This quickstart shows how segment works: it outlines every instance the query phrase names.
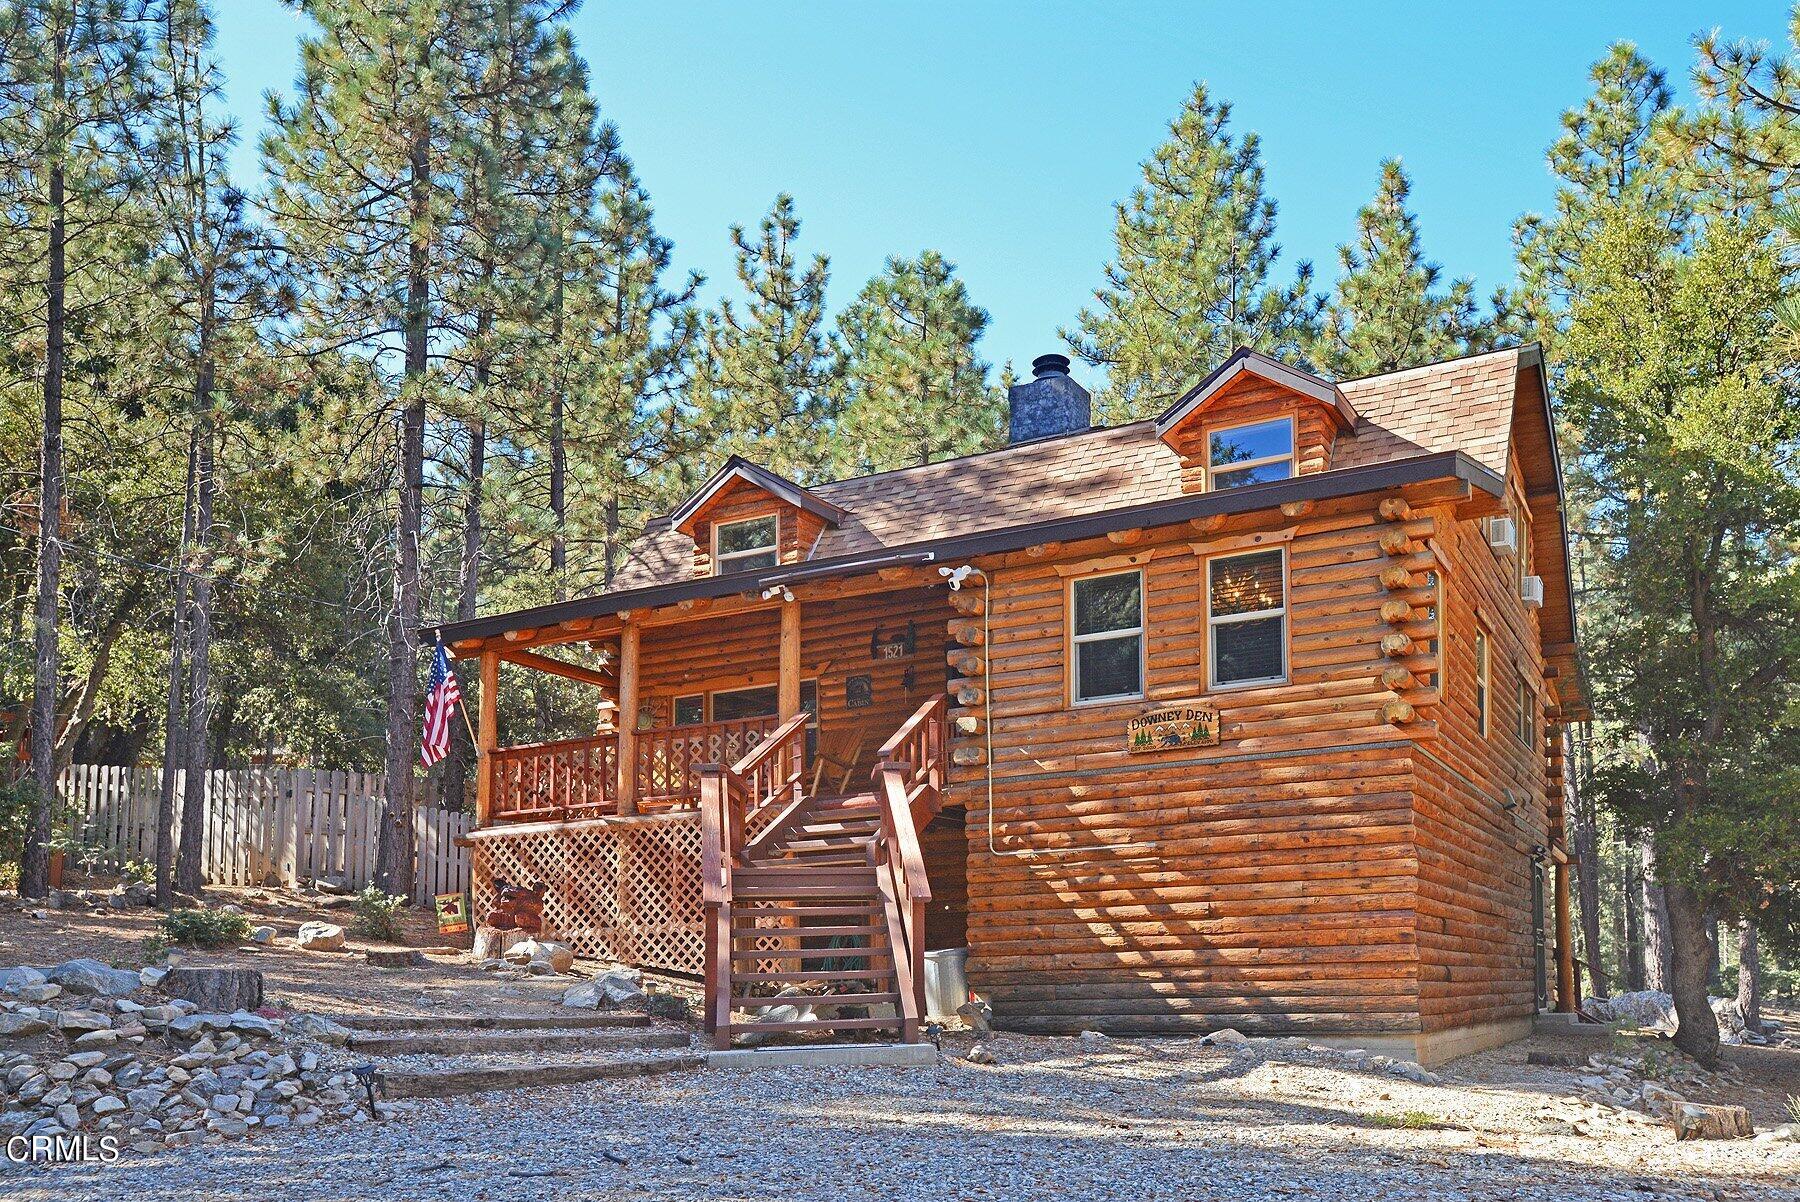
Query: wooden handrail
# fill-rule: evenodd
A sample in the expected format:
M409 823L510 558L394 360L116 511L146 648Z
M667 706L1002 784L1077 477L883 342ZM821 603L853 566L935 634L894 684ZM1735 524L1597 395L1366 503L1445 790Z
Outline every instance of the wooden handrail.
M875 767L877 798L882 802L880 813L883 842L891 841L902 881L906 887L906 896L915 901L929 901L932 895L926 872L918 828L913 818L905 763L884 762Z
M727 768L716 763L698 764L701 834L703 901L706 929L705 958L706 989L705 1026L710 1031L729 1025L731 1002L731 915L733 867L744 862L747 831L753 819L767 807L780 804L790 809L803 798L801 784L805 775L805 737L812 715L802 712L775 727L758 745Z
M941 695L922 704L881 748L880 759L872 773L875 797L879 804L880 832L875 842L877 872L889 925L904 1038L915 1041L926 1011L924 992L924 953L926 909L932 895L919 833L940 808L944 771L946 698Z

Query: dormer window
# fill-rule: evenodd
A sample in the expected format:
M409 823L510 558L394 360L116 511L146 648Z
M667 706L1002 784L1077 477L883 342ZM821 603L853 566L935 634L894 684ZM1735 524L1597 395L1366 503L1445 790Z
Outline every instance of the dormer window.
M1214 491L1290 478L1294 475L1295 443L1293 419L1284 418L1212 429L1208 438L1208 465L1209 487Z
M714 575L740 571L752 571L776 566L779 561L778 539L779 520L776 514L717 524L714 528Z

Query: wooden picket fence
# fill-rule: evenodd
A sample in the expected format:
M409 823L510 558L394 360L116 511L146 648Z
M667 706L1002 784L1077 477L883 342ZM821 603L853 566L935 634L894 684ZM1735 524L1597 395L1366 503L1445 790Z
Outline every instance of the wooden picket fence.
M206 777L202 869L210 883L235 886L298 885L332 876L359 890L373 881L383 774L294 768L243 768L208 771ZM117 872L127 860L151 861L154 857L160 769L73 764L59 780L59 819L68 821L83 843L98 853L97 865ZM424 904L432 895L464 891L469 883L470 850L456 841L469 830L470 815L423 803L413 813L417 855L414 900ZM185 773L176 773L177 839Z

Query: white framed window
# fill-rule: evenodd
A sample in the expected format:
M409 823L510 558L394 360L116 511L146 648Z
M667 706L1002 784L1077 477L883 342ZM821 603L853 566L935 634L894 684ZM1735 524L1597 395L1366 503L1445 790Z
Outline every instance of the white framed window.
M713 554L714 574L719 575L734 571L756 570L774 566L779 562L778 540L779 532L779 515L770 514L718 524L713 528L714 542Z
M1486 739L1490 733L1491 690L1490 685L1490 655L1489 638L1485 631L1478 628L1474 640L1475 668L1475 697L1479 736Z
M1207 562L1207 612L1209 679L1213 690L1281 682L1287 679L1287 608L1285 547L1242 554L1214 556Z
M1517 670L1517 721L1516 734L1529 751L1533 748L1536 730L1536 699L1528 684L1523 670Z
M1140 698L1144 695L1143 573L1137 570L1071 579L1069 593L1070 668L1071 702L1076 705Z
M1208 488L1214 491L1289 478L1294 475L1295 455L1295 435L1293 418L1282 418L1213 429L1208 432Z

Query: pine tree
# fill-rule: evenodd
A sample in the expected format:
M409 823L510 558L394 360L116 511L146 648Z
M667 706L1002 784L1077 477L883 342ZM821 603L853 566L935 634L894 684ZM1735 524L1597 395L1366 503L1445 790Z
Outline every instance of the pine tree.
M829 261L818 254L802 270L793 247L801 227L791 195L779 195L753 239L741 225L731 228L737 276L745 294L740 306L727 298L704 316L702 351L698 354L690 396L708 454L704 463L690 465L690 471L701 480L733 452L792 479L815 480L830 457L829 434L840 408L838 346L824 313Z
M656 230L652 202L608 126L612 151L597 201L580 226L571 250L564 338L569 345L574 403L569 418L569 493L564 518L574 553L566 569L572 585L605 586L621 564L625 547L647 517L674 500L661 485L667 462L694 454L690 429L679 411L699 328L693 300L702 281L696 273L670 280L673 245Z
M1677 174L1658 132L1672 100L1664 72L1642 57L1633 44L1618 42L1589 71L1593 89L1583 104L1562 114L1563 135L1548 150L1548 165L1560 182L1551 214L1527 214L1515 226L1514 239L1519 269L1518 285L1495 296L1496 323L1517 337L1541 340L1552 354L1568 296L1567 277L1578 268L1583 247L1610 212L1623 205L1655 214L1672 231L1686 219L1679 193L1670 185Z
M840 475L882 471L968 453L993 445L1001 425L1003 408L987 379L988 367L975 348L987 325L988 313L971 303L953 265L938 252L929 249L914 259L892 257L838 318L838 332L844 355L845 403L835 439Z
M286 303L264 233L246 220L244 195L229 180L225 159L236 136L232 125L212 115L221 102L222 78L212 52L213 24L201 0L165 0L156 15L156 35L150 46L145 132L135 145L158 238L152 246L153 294L167 324L172 372L187 400L189 481L182 519L182 554L173 584L173 634L178 645L171 648L169 712L155 856L158 905L169 905L174 889L196 894L202 884L201 863L213 604L210 560L213 554L220 367L255 346L260 323L281 314ZM187 768L182 802L183 836L178 867L170 841L173 827L173 772L178 766ZM176 704L185 670L186 704Z
M1311 293L1311 265L1302 261L1291 284L1270 278L1280 250L1274 239L1276 204L1265 193L1259 139L1253 132L1237 139L1229 129L1230 104L1214 102L1200 83L1169 127L1169 137L1142 166L1143 182L1115 211L1115 255L1095 296L1098 306L1081 311L1078 330L1061 332L1075 355L1108 371L1109 383L1099 400L1102 415L1114 422L1158 413L1240 344L1276 355L1300 356L1310 340L1320 306Z
M1323 329L1310 358L1338 379L1365 376L1442 359L1479 347L1483 340L1470 280L1460 278L1440 292L1441 267L1423 258L1416 219L1406 207L1411 185L1398 159L1384 160L1375 197L1358 214L1356 240L1338 248L1342 273L1325 308Z
M274 131L263 141L265 168L273 182L267 203L291 253L304 270L306 311L316 351L359 345L385 357L397 339L402 361L394 398L394 525L387 633L386 780L376 867L377 882L390 893L410 892L414 866L412 813L419 680L417 633L421 611L422 482L428 399L441 388L443 347L433 340L452 334L445 293L467 274L461 270L467 214L455 169L466 163L470 100L490 87L481 55L471 52L463 32L480 29L491 16L482 0L295 0L317 29L302 40L298 95L291 104L273 104Z
M138 8L109 0L16 0L0 7L0 209L8 215L0 227L0 262L6 263L10 286L34 293L24 337L43 346L37 362L41 396L34 631L35 670L29 736L34 797L21 868L20 894L40 898L48 889L48 852L58 736L57 707L62 671L58 641L63 591L61 529L68 509L64 460L64 400L71 322L117 298L122 252L116 241L142 215L135 202L141 181L124 146L141 101L142 67Z

